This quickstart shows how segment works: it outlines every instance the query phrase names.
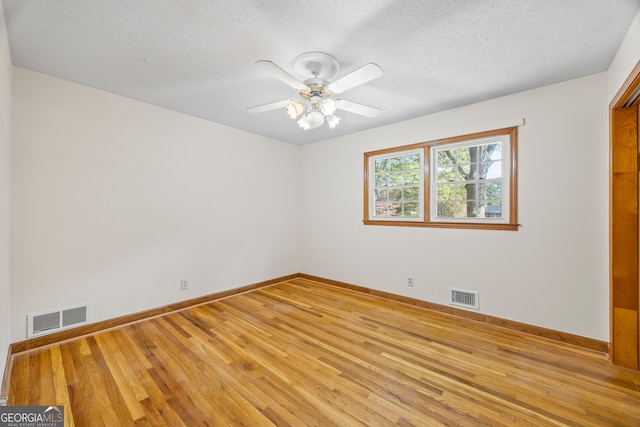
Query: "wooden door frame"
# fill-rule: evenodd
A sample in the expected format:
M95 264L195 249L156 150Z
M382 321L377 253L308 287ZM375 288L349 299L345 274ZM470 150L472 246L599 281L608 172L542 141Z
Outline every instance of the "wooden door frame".
M609 105L610 153L610 311L610 359L615 364L638 370L640 369L640 268L639 233L638 132L638 108L640 98L635 91L640 87L640 62L638 62Z

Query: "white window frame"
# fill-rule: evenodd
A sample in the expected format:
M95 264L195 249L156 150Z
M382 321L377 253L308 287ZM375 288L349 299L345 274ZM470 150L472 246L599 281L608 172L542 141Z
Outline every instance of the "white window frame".
M424 148L416 149L402 151L398 151L369 157L368 169L369 173L368 181L369 185L368 209L372 220L397 221L403 221L420 222L424 221L424 156ZM419 155L420 159L418 190L418 216L413 217L405 216L390 216L376 215L376 211L375 206L376 202L375 197L375 190L379 188L404 188L405 185L376 187L375 170L375 161L410 156L412 155Z
M510 174L511 166L510 161L511 157L510 148L510 136L507 134L503 135L475 139L454 143L446 143L430 146L430 181L431 185L429 197L430 221L435 222L462 222L485 223L509 223L510 213L510 205L509 200L510 194ZM437 164L437 157L438 152L461 148L490 144L492 143L500 143L502 155L501 162L501 178L499 179L501 183L501 217L497 218L471 217L460 217L448 218L438 217L437 188L438 187L437 176L438 169ZM474 182L479 183L485 181L477 178ZM454 181L457 183L470 182L468 181Z

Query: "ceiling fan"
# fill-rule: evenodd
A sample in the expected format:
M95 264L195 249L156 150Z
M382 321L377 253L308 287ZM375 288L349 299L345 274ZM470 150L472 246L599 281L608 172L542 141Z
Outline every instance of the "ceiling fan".
M328 82L338 71L339 65L337 60L331 55L321 52L308 52L297 56L293 61L293 71L304 80L300 80L271 61L267 60L259 60L255 64L271 72L277 78L298 91L299 97L247 108L248 112L259 113L284 108L291 119L296 120L300 128L306 130L318 128L326 121L330 128L337 126L341 119L334 114L337 109L369 117L375 117L382 111L377 108L345 100L337 97L341 93L383 76L383 69L375 63L369 63L333 82Z

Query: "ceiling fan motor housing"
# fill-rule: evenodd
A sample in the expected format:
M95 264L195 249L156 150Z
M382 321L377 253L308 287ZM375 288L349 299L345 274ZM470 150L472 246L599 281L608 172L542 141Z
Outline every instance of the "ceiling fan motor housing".
M336 75L338 71L339 67L337 59L331 55L321 52L308 52L297 56L292 63L294 72L304 79L311 78L319 78L325 80L325 85L327 80Z

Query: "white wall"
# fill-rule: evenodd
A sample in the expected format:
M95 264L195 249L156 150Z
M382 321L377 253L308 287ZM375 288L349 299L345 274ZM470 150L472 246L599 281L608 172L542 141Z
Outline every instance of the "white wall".
M2 382L9 342L10 306L10 220L10 166L11 128L11 91L12 69L2 5L0 2L0 383Z
M444 304L448 285L480 290L481 312L608 341L608 184L607 105L640 57L640 19L638 15L608 72L299 148L29 71L11 67L4 27L0 28L0 336L0 367L9 342L25 338L25 314L86 302L92 303L92 321L102 320L299 271ZM519 170L519 221L524 226L517 232L362 226L363 152L517 124L524 117L528 123L520 129ZM11 124L14 137L11 213L13 258L9 266L9 161ZM177 291L180 279L190 279L190 291ZM416 276L415 288L405 286L406 275ZM14 117L10 122L12 72Z
M640 12L634 20L629 30L607 72L608 82L608 101L611 101L640 59Z
M13 116L14 146L13 154L11 340L25 339L27 314L83 303L91 303L93 322L160 306L170 303L299 272L299 147L293 146L20 68L14 68ZM179 291L180 279L189 279L189 291Z
M303 147L303 249L302 272L446 305L449 286L480 291L481 313L608 341L608 175L607 86L605 73L583 78L424 117ZM519 128L519 184L518 205L521 228L518 232L369 226L363 226L363 152L508 126L521 122L526 117L526 125ZM409 274L416 278L412 289L404 282Z

